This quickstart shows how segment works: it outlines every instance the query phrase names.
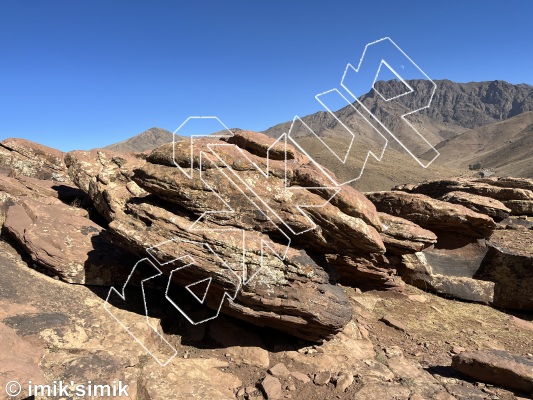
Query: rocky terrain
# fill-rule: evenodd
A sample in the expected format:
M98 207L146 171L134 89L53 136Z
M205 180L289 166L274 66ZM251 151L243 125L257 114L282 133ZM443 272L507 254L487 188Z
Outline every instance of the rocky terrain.
M20 139L8 139L0 144L0 221L2 225L0 299L0 391L9 381L51 383L55 381L108 384L119 380L128 385L129 399L322 399L326 398L403 399L516 399L533 397L533 180L522 178L450 178L400 185L391 190L363 193L347 185L337 189L315 163L292 147L256 132L239 131L227 139L206 138L163 145L148 153L119 153L106 149L65 153ZM19 396L1 398L24 398L29 395L25 386Z

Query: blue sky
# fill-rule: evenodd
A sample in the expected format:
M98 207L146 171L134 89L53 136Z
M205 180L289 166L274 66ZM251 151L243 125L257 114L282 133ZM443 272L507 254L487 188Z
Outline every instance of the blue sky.
M83 0L0 0L0 138L22 137L64 150L93 148L120 141L155 126L173 131L190 115L217 115L227 126L261 130L290 119L296 114L303 116L321 109L313 95L338 86L347 62L358 63L366 43L389 36L433 79L449 79L461 82L501 79L514 83L533 83L533 33L531 29L532 1L367 1L271 1Z

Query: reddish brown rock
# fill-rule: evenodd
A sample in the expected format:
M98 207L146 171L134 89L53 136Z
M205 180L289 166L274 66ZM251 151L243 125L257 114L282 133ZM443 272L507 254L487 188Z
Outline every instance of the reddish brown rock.
M272 327L306 339L315 340L331 336L350 321L352 312L348 301L341 289L330 283L330 277L319 264L302 250L289 248L283 260L266 252L263 261L263 269L258 269L261 264L260 241L272 242L265 234L255 233L248 243L250 250L245 253L246 267L244 272L248 278L257 272L254 279L239 291L235 301L225 302L221 312L256 325ZM218 309L221 293L235 289L236 278L242 277L242 233L238 231L221 231L200 229L196 231L189 229L192 222L186 215L171 212L155 202L144 199L141 203L127 203L127 213L110 223L109 227L117 243L141 256L146 256L146 247L168 241L168 237L173 237L177 240L152 251L161 264L187 254L195 260L194 265L187 269L188 275L179 277L173 276L173 280L180 286L205 279L213 278L205 302L210 308ZM159 266L166 275L184 261ZM219 270L221 259L235 274ZM208 252L202 243L209 243L213 253Z
M500 201L516 215L533 214L533 185L531 179L517 178L492 178L476 179L454 178L450 179L425 182L412 187L402 186L395 189L415 193L424 194L434 198L440 198L448 193L457 191L464 192L479 196L491 198Z
M529 190L533 190L533 179L527 178L502 177L491 177L489 178L482 178L474 179L475 183L476 182L486 183L494 186L510 188L515 188Z
M276 400L281 399L283 394L281 384L279 380L273 376L267 375L261 383L261 388L265 395L267 400Z
M509 200L507 201L503 201L503 204L511 210L513 215L533 215L533 200Z
M489 236L496 226L493 220L489 217L485 215L477 213L463 206L452 204L442 201L420 194L412 194L399 191L381 192L370 192L365 194L376 206L378 211L407 219L417 224L426 229L453 232L466 236L474 238L485 238Z
M499 226L502 229L533 229L533 217L517 216L512 216L504 220L500 221Z
M404 287L404 283L401 278L397 275L396 266L392 264L388 258L379 254L372 254L365 257L353 257L336 254L329 254L325 256L328 264L339 274L339 283L367 290L376 289L387 290L402 291Z
M270 368L268 371L270 374L276 377L280 377L285 378L289 377L290 373L290 372L285 365L286 364L281 363L277 363L277 364Z
M44 371L40 368L39 363L44 354L44 349L40 349L33 345L28 341L21 337L11 328L0 322L0 338L2 345L2 350L0 353L0 387L2 390L2 398L17 399L22 399L29 396L27 382L34 382L34 384L41 384L45 383ZM8 389L7 384L14 381L19 382L22 386L20 396L8 396L4 397L4 389ZM9 389L16 392L17 386L9 386Z
M228 209L221 197L236 211L232 214L224 213L224 223L248 230L257 230L271 234L279 234L278 229L266 216L267 215L278 224L282 221L297 235L292 235L294 242L313 246L318 251L326 252L333 247L341 247L354 252L384 252L385 248L376 227L381 227L374 206L354 190L342 190L336 202L325 202L335 193L330 190L309 191L299 186L310 183L307 178L298 177L299 163L287 169L287 179L296 190L284 188L284 161L270 160L268 165L270 173L268 179L258 172L254 164L265 170L267 166L266 159L231 145L225 145L216 148L217 155L234 170L233 181L242 182L234 186L218 167L228 169L216 156L210 153L209 146L220 145L220 140L206 139L195 142L197 152L203 151L211 161L204 161L202 180L197 174L192 180L172 164L172 145L165 145L155 150L148 159L148 163L142 168L135 170L134 181L145 190L168 202L176 204L197 215L210 211ZM176 161L182 168L191 169L190 143L186 146L181 142L176 145ZM306 164L305 168L312 169L313 185L328 183L317 178L323 173L316 167ZM216 222L221 218L221 214L209 214L204 216ZM192 167L198 167L199 160L194 153ZM302 163L306 159L300 154L294 161ZM261 206L263 213L251 203L250 199ZM305 208L303 212L298 209L298 204ZM207 183L212 190L207 189Z
M89 202L85 193L71 183L57 182L37 179L20 175L18 176L9 176L0 174L0 191L7 193L14 197L24 197L37 198L41 201L51 204L66 204L76 206L89 206Z
M336 385L336 389L341 392L344 392L353 384L354 380L353 374L349 373L342 373L337 379L335 383Z
M493 302L494 298L494 290L495 286L494 282L480 280L467 276L461 276L447 275L434 272L432 265L428 262L425 251L419 253L402 255L401 260L396 266L399 274L405 282L418 288L461 299L489 304Z
M494 304L500 307L514 309L533 311L533 236L529 230L497 230L487 243L488 251L475 277L480 279L492 281L495 285Z
M436 198L440 197L447 193L454 191L458 191L471 193L477 195L488 197L502 201L507 200L533 200L533 190L507 185L494 185L495 181L490 181L490 183L486 183L487 181L463 178L453 178L451 179L440 180L425 182L421 183L410 189L410 193L418 193L427 195Z
M381 223L374 205L353 188L342 189L331 203L327 202L336 191L326 188L305 190L302 186L320 186L331 185L317 167L302 154L287 145L287 167L285 171L285 146L278 143L268 153L272 156L268 163L265 157L271 144L260 133L242 132L226 142L213 139L195 140L192 156L190 141L162 146L152 152L145 164L143 159L119 159L111 153L99 151L69 153L66 158L72 178L90 196L98 210L111 222L110 227L116 243L142 257L146 257L146 248L174 239L175 248L157 249L154 256L160 262L176 259L176 252L194 257L195 267L190 269L190 274L172 274L172 281L180 287L215 274L204 304L218 309L220 295L235 287L237 279L252 277L259 271L252 281L240 290L235 301L226 303L221 312L258 325L273 327L307 339L316 340L330 336L342 328L351 318L351 310L344 293L330 282L331 278L321 264L320 253L342 250L355 255L384 252L385 248L379 233ZM279 254L285 254L289 235L291 242L285 258L280 259L267 248L262 260L262 243L267 243ZM234 273L216 273L220 260L226 262ZM245 268L243 272L242 231L246 234ZM264 170L268 167L268 178L258 172L253 164ZM201 180L199 174L200 155L204 161ZM162 268L168 276L176 264ZM289 183L295 190L285 189L285 172ZM130 184L138 184L138 193L132 193ZM192 224L203 214L203 218L191 230ZM190 180L181 168L194 175ZM304 207L303 213L296 207L298 203ZM282 236L280 229L287 231L288 236ZM228 204L235 211L228 214ZM214 251L206 251L206 244ZM232 177L232 183L225 174Z
M439 200L445 201L450 203L462 205L476 212L488 215L496 221L500 221L508 217L512 210L499 201L488 197L476 195L470 193L455 191L446 194L440 197Z
M320 254L342 251L354 255L383 253L385 249L378 231L382 226L373 204L353 189L342 190L335 202L327 202L336 191L323 186L328 183L319 169L304 156L289 147L285 171L284 147L272 146L274 157L266 161L267 147L271 145L260 133L242 132L226 142L214 139L196 140L192 149L189 141L162 146L151 153L145 165L135 170L132 179L151 195L126 199L124 212L115 214L110 226L116 243L144 257L146 247L155 246L174 238L174 242L153 250L158 263L172 262L161 266L167 276L176 266L176 257L188 255L196 262L186 275L172 274L172 281L181 286L212 277L205 304L214 309L218 308L221 293L228 293L236 284L235 279L255 277L239 291L235 301L226 303L220 312L258 325L273 327L305 339L318 340L336 334L351 318L351 309L343 291L335 285ZM216 272L221 259L235 274ZM399 282L381 273L380 279L399 287ZM265 243L284 257L275 256L271 250L263 251ZM268 167L269 174L265 177L256 167L264 171ZM246 248L243 255L243 231L246 238ZM318 189L305 189L307 185L323 187ZM213 250L212 254L206 251L206 244ZM202 175L199 174L200 158L202 162ZM286 182L295 188L287 190ZM372 268L371 261L367 260L368 269ZM286 238L281 231L289 233Z
M16 198L12 196L8 193L1 191L0 192L0 226L1 228L4 224L6 216L8 210L12 205L16 204Z
M458 371L478 381L501 386L513 390L520 391L528 395L533 391L533 362L525 358L514 355L504 351L492 350L482 350L463 352L454 356L452 360L452 367Z
M11 138L5 140L0 143L0 164L8 167L17 174L40 179L62 182L67 182L70 180L66 172L66 167L63 159L65 154L58 150L44 146L40 144L23 139L15 139Z
M438 237L432 232L422 228L416 224L403 218L397 217L384 213L379 213L383 226L383 230L381 236L385 245L387 253L398 255L418 252L436 243Z
M122 213L126 201L133 197L147 194L131 180L133 169L142 166L145 162L143 155L130 153L117 153L107 150L93 150L91 151L75 151L68 153L65 157L65 161L68 168L68 172L73 182L89 196L98 212L108 221L113 220L117 214Z
M86 218L86 210L67 206L63 204L48 204L32 198L19 198L16 204L10 205L7 211L4 226L8 233L15 238L35 262L45 267L50 274L58 276L67 282L100 285L110 285L116 282L121 282L129 273L133 259L126 253L111 244L102 228Z
M329 383L331 378L331 372L327 371L323 371L316 374L315 375L313 381L316 385L322 386L325 385Z
M305 155L297 151L294 146L281 140L278 141L261 133L252 131L240 130L242 131L234 132L234 136L221 139L228 143L237 145L238 147L247 151L252 154L254 154L264 158L268 156L272 160L304 160L308 163L309 159Z

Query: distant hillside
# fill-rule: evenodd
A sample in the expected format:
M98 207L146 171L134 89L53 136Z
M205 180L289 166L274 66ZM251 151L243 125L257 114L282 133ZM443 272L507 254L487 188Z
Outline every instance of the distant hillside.
M141 152L154 149L164 144L173 142L172 136L174 136L174 140L178 141L187 138L184 136L176 135L169 131L155 127L147 130L122 142L116 143L103 148L119 152ZM224 131L212 132L211 135L215 135L225 133ZM229 128L233 133L242 129L238 128Z
M107 149L119 152L140 152L154 149L166 143L169 143L173 141L172 137L173 133L161 128L153 127L143 132L124 141L106 146L105 149Z
M457 137L442 142L436 147L442 156L437 165L446 166L452 166L465 169L470 165L478 163L484 168L492 169L500 176L506 175L533 178L533 112L527 112L503 121L487 125L470 130Z
M436 149L442 149L443 144L460 137L471 129L503 121L526 112L533 110L533 86L524 84L516 85L501 81L486 82L456 83L447 80L435 81L437 88L430 108L414 114L407 118ZM390 141L381 162L370 159L361 178L352 185L362 190L383 190L400 183L424 179L435 179L464 173L469 175L468 160L459 164L454 162L453 152L442 152L436 163L425 169L420 167L388 134L384 133ZM378 95L374 89L359 99L381 120L385 122L409 149L416 148L416 142L412 141L411 129L405 124L399 123L398 116L427 104L429 97L416 99L416 104L411 96L404 96L393 102L387 102ZM325 110L301 118L301 119L339 155L348 148L348 144L344 127ZM336 116L357 135L355 145L364 145L366 138L376 138L376 133L350 105L337 111ZM312 138L306 139L310 132L303 126L299 126L292 134L305 138L299 140L306 150L313 153L318 162L328 166L334 156ZM405 86L399 80L376 82L376 88L388 98L405 92ZM281 133L289 131L292 121L286 121L262 132L272 137L278 137ZM338 177L349 172L350 167L357 170L357 163L348 162L348 167L330 167ZM413 88L420 92L429 86L429 81L407 81ZM428 156L420 158L432 159Z

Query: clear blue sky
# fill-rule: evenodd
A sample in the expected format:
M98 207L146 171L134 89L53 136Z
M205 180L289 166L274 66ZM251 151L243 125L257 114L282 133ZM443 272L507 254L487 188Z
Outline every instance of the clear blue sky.
M217 115L227 126L259 130L290 119L296 114L303 116L321 109L313 95L338 86L347 62L357 63L366 43L389 35L432 79L449 79L461 82L501 79L514 83L533 83L533 1L366 1L270 1L86 0L0 0L0 138L22 137L64 150L92 148L123 140L155 125L173 131L190 115Z

